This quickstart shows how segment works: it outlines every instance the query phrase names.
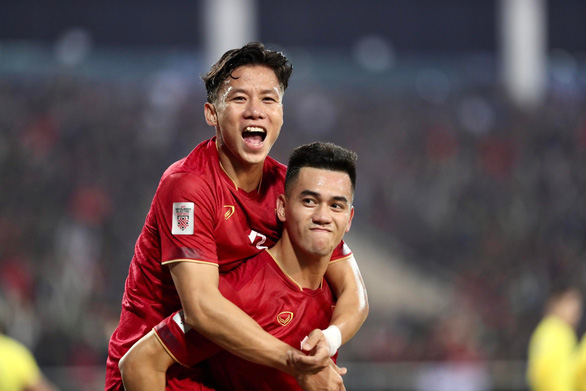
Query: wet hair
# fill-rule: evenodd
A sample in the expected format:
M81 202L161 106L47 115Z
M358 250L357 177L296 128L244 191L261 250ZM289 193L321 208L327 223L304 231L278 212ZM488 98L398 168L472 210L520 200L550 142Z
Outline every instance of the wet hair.
M289 159L285 181L285 193L289 194L290 187L293 182L298 176L301 169L307 167L342 172L347 173L351 181L353 195L354 194L356 179L356 168L357 154L349 150L331 143L325 142L314 142L309 144L303 145L294 149Z
M207 92L207 101L213 103L216 99L223 82L230 77L236 68L247 65L261 65L271 68L274 72L279 82L282 93L286 90L292 71L292 65L283 53L266 49L262 43L258 42L251 42L238 49L233 49L225 52L218 62L214 63L209 72L202 76Z

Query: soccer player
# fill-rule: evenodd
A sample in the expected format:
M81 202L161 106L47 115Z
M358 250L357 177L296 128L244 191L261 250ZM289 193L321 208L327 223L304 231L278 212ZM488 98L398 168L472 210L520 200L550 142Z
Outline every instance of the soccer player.
M242 358L296 375L316 372L330 365L329 353L353 336L363 323L368 313L367 297L360 273L350 250L342 244L335 249L325 277L338 300L331 321L334 332L311 334L304 347L314 353L308 356L267 333L253 320L234 304L222 296L218 289L219 275L236 267L245 260L271 246L279 239L281 228L273 209L278 195L283 193L285 167L267 156L283 125L282 99L293 67L283 54L264 49L261 43L253 43L226 52L204 77L208 98L204 108L205 121L216 129L216 136L200 144L185 158L171 165L163 175L137 242L125 286L120 321L110 340L106 379L106 390L122 390L118 361L133 344L162 320L177 310L183 309L186 324L227 350ZM186 377L198 380L193 367L188 376L178 364L167 371L168 387L172 389Z
M29 391L55 391L54 385L44 377L31 351L25 346L19 342L5 335L0 332L0 390Z
M560 279L553 284L547 302L544 316L532 334L529 345L528 355L527 376L531 391L574 391L580 389L576 383L577 372L576 374L577 342L576 329L581 319L583 299L581 292L578 286Z
M260 253L236 269L220 277L220 290L224 296L236 304L260 324L266 331L293 346L299 346L302 339L314 329L328 327L335 302L324 276L334 249L350 227L354 212L352 205L356 176L355 153L329 143L313 143L296 148L290 157L285 185L285 194L278 198L276 208L278 217L284 224L282 237L273 247ZM130 349L120 362L124 383L127 391L165 390L165 371L175 362L191 367L220 349L192 329L185 327L180 311L162 322ZM209 363L214 385L223 390L299 390L295 379L283 372L243 360L222 350L210 358ZM343 389L343 384L338 373L332 367L330 376L337 377L338 389Z

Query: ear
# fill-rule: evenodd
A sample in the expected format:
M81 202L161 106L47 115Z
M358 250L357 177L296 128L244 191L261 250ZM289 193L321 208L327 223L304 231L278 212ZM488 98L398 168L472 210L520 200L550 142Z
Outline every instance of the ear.
M277 200L276 211L278 219L282 222L285 222L286 220L285 208L286 204L286 198L284 194L280 194Z
M210 126L216 126L218 122L217 119L217 114L215 106L211 103L207 102L204 105L204 114L206 121L206 123Z
M347 224L345 232L349 232L351 226L352 220L354 216L354 207L352 206L350 213L350 217Z

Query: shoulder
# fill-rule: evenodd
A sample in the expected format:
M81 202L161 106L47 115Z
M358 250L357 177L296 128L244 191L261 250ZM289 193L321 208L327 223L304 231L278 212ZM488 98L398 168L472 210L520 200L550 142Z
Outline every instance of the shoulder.
M573 328L557 318L551 317L545 317L538 325L532 337L532 343L538 346L546 345L549 346L561 346L559 347L574 346L577 342L577 338Z
M12 338L8 337L4 335L0 335L0 349L6 357L9 357L12 363L26 363L30 366L36 366L36 362L32 354L28 348L23 344Z
M287 169L285 165L281 163L269 156L267 156L263 170L264 170L264 175L270 175L276 177L282 178L284 179Z
M163 195L167 194L171 192L181 194L194 194L202 191L210 193L211 188L217 179L217 159L213 155L215 151L215 145L210 139L198 145L189 155L169 166L162 176L158 188L158 192Z
M286 166L280 163L271 157L267 157L263 169L263 186L266 189L273 189L280 193L284 191L284 185L286 173Z
M261 275L269 264L270 256L266 250L265 250L252 257L245 261L236 268L222 276L228 284L232 285L236 290L240 290L254 281L258 278L265 279Z
M275 167L277 169L281 170L286 171L286 167L287 168L285 164L281 163L275 159L270 156L267 156L265 161L267 166Z
M214 171L218 165L218 157L214 138L200 143L185 157L171 164L164 172L161 180L164 180L168 177L180 173L206 174L206 172Z

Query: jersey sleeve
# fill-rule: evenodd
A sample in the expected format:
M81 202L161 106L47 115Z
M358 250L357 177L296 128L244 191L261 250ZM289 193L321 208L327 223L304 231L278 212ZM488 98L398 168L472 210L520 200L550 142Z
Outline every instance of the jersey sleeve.
M334 250L331 257L330 262L335 262L343 260L350 258L353 254L351 250L347 244L343 241L341 241L337 247Z
M187 367L191 367L221 351L223 349L184 323L183 311L178 311L162 321L153 329L157 337L165 349L177 363ZM227 282L224 278L220 278L219 285L219 289L225 298L242 308L242 303L236 291L231 284Z
M209 185L195 174L191 173L176 173L168 176L162 180L157 191L154 213L158 222L161 245L161 263L165 264L178 259L187 259L197 262L218 264L217 254L214 236L215 220L216 211L213 191Z

